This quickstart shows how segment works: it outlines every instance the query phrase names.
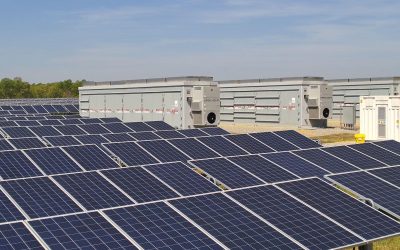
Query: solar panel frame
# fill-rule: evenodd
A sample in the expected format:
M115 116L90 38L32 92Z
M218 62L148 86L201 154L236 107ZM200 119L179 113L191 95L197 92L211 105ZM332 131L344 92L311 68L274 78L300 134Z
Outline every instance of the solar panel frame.
M38 121L42 126L46 126L47 125L51 126L56 125L64 125L58 120L41 120L39 121Z
M270 147L247 134L239 134L235 135L225 135L225 138L232 142L233 143L244 149L248 152L252 154L275 152L275 150Z
M45 249L44 247L32 232L21 222L15 222L17 223L4 224L0 225L0 249L32 249L34 250Z
M193 159L197 159L212 158L218 157L222 156L220 155L216 152L200 142L194 138L184 138L182 139L172 139L168 140L169 143L173 145L180 150Z
M167 141L165 140L156 140L152 141L142 141L134 142L138 145L144 149L161 162L167 162L182 161L186 162L186 161L191 159L191 158L180 150L175 147Z
M37 137L26 137L24 138L13 138L7 139L9 143L10 143L17 149L22 149L39 148L43 148L47 146Z
M29 128L25 127L5 127L1 129L7 134L9 138L21 138L30 137L34 137L36 136Z
M219 154L223 156L228 156L245 155L249 153L243 149L230 141L226 139L222 136L211 136L209 137L203 137L195 138L198 140L208 147L210 148Z
M102 144L104 148L120 160L124 165L129 166L143 165L148 164L159 163L159 161L153 156L134 142L124 142L120 143L118 142L116 143L106 143Z
M108 130L112 133L124 133L133 132L130 128L124 125L124 123L120 122L117 122L113 123L107 123L101 124L101 126Z
M46 136L42 138L47 141L50 145L55 146L69 146L80 145L84 145L73 136Z

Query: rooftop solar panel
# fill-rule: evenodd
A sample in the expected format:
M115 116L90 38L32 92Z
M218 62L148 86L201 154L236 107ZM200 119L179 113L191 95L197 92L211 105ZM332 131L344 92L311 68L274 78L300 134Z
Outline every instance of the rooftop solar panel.
M101 135L96 135L92 134L90 135L83 135L75 136L75 138L81 142L83 144L94 144L101 145L103 143L108 143L109 141Z
M2 179L13 179L17 178L37 176L41 176L43 174L37 168L25 155L22 151L4 151L0 153L0 175Z
M225 245L229 249L302 249L300 247L280 233L244 209L239 205L222 194L212 194L174 200L170 203Z
M47 136L42 138L48 142L53 146L69 146L75 145L79 145L83 144L72 136Z
M1 190L0 193L0 223L22 220L26 219L22 214L17 208ZM1 242L0 245L1 247Z
M236 135L226 135L225 138L244 149L248 152L252 154L265 153L272 152L276 151L270 147L264 144L247 134L240 134Z
M81 204L88 210L93 210L133 204L134 202L120 191L97 172L88 172L84 173L70 174L54 176L53 178L68 192Z
M76 204L55 184L47 177L23 179L2 182L2 186L25 212L30 218L36 218L71 213L82 211L77 204Z
M317 165L330 172L335 173L345 172L358 170L359 169L342 160L323 151L319 149L309 149L305 150L293 151L291 152Z
M184 139L173 139L168 141L193 159L197 159L212 158L219 157L220 155L195 139L196 138L188 138Z
M85 131L76 125L64 125L60 126L54 126L54 128L55 128L59 131L64 135L79 135L88 134Z
M25 120L21 121L17 121L15 122L19 125L17 126L27 127L36 126L40 126L40 123L36 122L38 121L32 120Z
M366 198L371 199L377 204L387 209L393 213L398 217L400 217L400 188L396 187L366 172L351 172L353 173L343 174L329 175L328 178L334 181L340 185Z
M380 177L382 179L391 183L396 186L400 187L400 167L398 166L394 167L384 168L374 170L370 170L369 172L376 176Z
M196 160L190 161L192 164L204 171L212 177L216 179L227 187L230 188L237 188L263 184L264 182L249 173L237 166L233 163L224 158L216 158L214 159L200 160Z
M30 114L34 114L39 113L31 106L24 106L22 107L26 112L26 113Z
M287 130L283 131L278 131L274 132L274 133L283 138L289 141L294 144L300 148L304 149L311 148L322 147L321 145L307 137L293 130Z
M315 165L295 155L290 152L281 152L279 153L263 154L262 156L278 165L296 175L304 178L308 177L319 176L321 177L330 173Z
M336 147L329 147L321 149L352 164L359 168L366 169L380 167L385 166L385 164L369 157L354 150L346 146L340 146Z
M7 224L0 225L0 249L20 249L18 250L26 249L30 249L34 250L45 249L34 236L26 227L21 221L17 223Z
M154 129L148 125L143 122L126 122L128 123L123 123L134 131L137 132L154 131Z
M326 215L335 220L367 240L371 240L395 234L399 234L400 230L400 224L365 204L356 200L350 196L317 178L279 184L278 186L305 202Z
M47 136L57 136L62 135L61 133L51 126L38 126L36 127L30 127L29 129L36 134L36 136L42 137Z
M76 162L75 162L59 148L42 148L40 149L34 149L26 150L25 152L44 172L48 175L66 173L83 171Z
M109 222L97 212L93 212L89 213L83 213L60 217L57 217L30 221L29 223L32 227L44 241L48 245L50 249L135 249L131 242Z
M44 114L48 113L46 109L44 108L42 107L44 106L38 105L34 105L36 106L31 106L38 112L36 113Z
M68 111L69 112L76 113L74 112L79 112L79 110L73 105L64 105L64 106Z
M104 137L111 142L121 142L132 141L136 141L136 139L135 139L126 133L111 133L109 134L102 134L103 138Z
M0 139L0 151L11 150L15 149L14 148L8 141L4 139Z
M172 130L176 129L167 123L163 121L148 121L146 122L145 123L154 129L159 131L160 130Z
M42 125L44 126L47 125L62 125L62 123L58 120L39 120L41 121L37 121Z
M400 142L398 142L394 140L389 140L385 141L373 142L375 144L397 154L399 154L400 152Z
M271 132L262 132L260 133L255 133L249 134L253 137L277 151L286 151L299 149L298 147L291 143L274 134Z
M56 109L51 105L42 105L44 109L45 108L46 109L48 113L58 113Z
M173 163L167 163L154 165L144 166L144 167L177 191L184 196L205 193L217 191L220 191L220 189L209 181L204 178L197 173L192 169L180 162Z
M14 122L16 121L0 121L0 127L14 127L19 126Z
M160 163L156 159L141 148L136 144L133 142L124 142L122 143L110 143L104 144L102 145L106 148L121 160L125 165L130 166L149 164L156 163Z
M221 247L178 213L164 203L159 202L144 205L127 207L105 211L106 215L109 217L132 238L145 249L221 249Z
M38 138L36 137L32 137L30 138L22 138L8 139L9 142L17 149L23 149L38 148L42 148L47 146Z
M253 188L232 191L226 193L259 215L296 240L309 249L326 249L341 248L347 246L360 244L364 241L320 214L273 186L262 186Z
M100 134L108 133L112 132L98 124L87 124L85 125L79 125L79 127L89 134Z
M104 122L98 118L81 118L80 120L85 124L99 124Z
M14 110L13 107L5 105L1 106L2 110ZM21 107L22 109L22 106L18 106Z
M60 120L61 123L65 125L81 125L84 123L82 122L81 121L81 120L77 118L70 118L66 119Z
M6 127L1 129L11 138L17 138L30 137L34 137L36 136L29 128L25 127Z
M202 137L196 138L200 141L218 153L223 156L228 156L243 155L248 154L248 153L228 140L226 139L222 136L213 136L211 137Z
M59 113L65 113L69 111L64 107L61 105L52 105L53 108Z
M25 115L26 113L26 111L24 110L11 110L9 111L4 112L6 113L2 113L5 111L1 111L2 114L6 114L7 116L7 112L12 115Z
M349 147L367 155L391 166L398 165L400 165L400 155L395 154L387 150L375 145L371 143L365 143L363 144L349 145Z
M127 133L131 136L137 140L153 140L162 139L161 137L157 135L152 132L139 132L137 133Z
M190 158L170 144L167 141L163 140L156 140L154 141L141 141L137 142L137 143L161 162L163 162L184 161L185 162L190 159Z
M124 125L125 124L121 122L118 122L114 123L105 123L100 125L102 126L108 130L113 133L119 133L132 132L132 130L128 127Z
M176 130L180 133L186 136L187 137L196 137L207 136L209 135L199 129L183 129L181 130Z
M206 128L201 128L201 130L209 135L215 136L216 135L225 135L230 134L229 132L221 128L217 127L208 127Z
M178 197L179 195L148 172L144 169L140 167L131 167L129 168L124 168L102 171L103 174L137 202L145 202L165 199L169 198Z
M105 118L98 118L104 123L114 123L121 122L123 121L118 118L114 117L107 117Z
M161 138L166 139L181 138L185 138L187 137L175 130L167 130L163 131L155 131L154 133L161 137Z
M111 168L115 168L120 166L114 160L96 145L84 145L80 146L68 146L63 148L66 152L84 168L87 170L94 170Z
M273 163L258 155L247 155L249 156L244 156L230 157L226 159L228 159L241 167L267 182L270 183L291 180L298 179L298 177L284 169Z

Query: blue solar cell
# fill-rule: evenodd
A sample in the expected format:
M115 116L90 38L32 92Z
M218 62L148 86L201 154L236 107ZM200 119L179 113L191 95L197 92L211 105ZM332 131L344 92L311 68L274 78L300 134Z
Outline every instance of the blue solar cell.
M4 128L5 127L15 127L19 126L14 122L16 121L0 121L0 127Z
M45 249L25 226L22 222L18 223L6 224L0 225L0 249L16 249L20 250L27 249L36 249L34 250Z
M185 139L177 139L167 140L173 145L178 148L193 159L215 158L221 156L203 144L198 141L194 138L187 138Z
M79 112L79 110L73 105L64 105L64 106L68 111L69 112L76 113L74 112Z
M28 116L27 115L26 120L35 120L39 122L41 120L45 120L46 118L46 116Z
M37 134L35 135L41 137L48 136L58 136L62 134L56 130L56 129L51 126L39 126L37 127L30 127L29 129L35 133L33 134Z
M34 105L36 106L31 106L38 112L36 113L44 114L48 113L46 109L45 110L42 106L38 105Z
M367 205L359 201L317 178L279 184L280 187L313 207L351 230L367 240L371 240L399 233L400 231L400 224Z
M175 163L169 163L153 165L144 167L162 180L181 194L185 196L210 192L221 190L209 181L179 161Z
M162 139L161 137L157 135L152 132L140 132L138 133L127 133L131 136L137 140L153 140Z
M84 173L70 174L54 176L53 178L68 192L81 204L88 210L93 210L133 204L134 202L132 201L115 187L105 179L97 172L88 172Z
M317 176L323 177L325 175L330 173L305 160L295 155L290 152L281 152L277 153L263 154L262 156L278 165L287 170L299 176L304 178L308 177Z
M136 141L136 139L135 139L126 133L113 133L111 134L102 134L103 138L104 137L111 142L123 142L132 141Z
M310 208L273 186L264 186L247 189L245 189L228 192L228 195L232 197L265 219L309 249L326 249L341 248L350 245L355 245L363 242L363 240L354 235Z
M221 128L217 127L208 127L206 128L201 128L201 130L209 135L215 136L216 135L226 135L230 134L229 132Z
M14 107L4 105L0 107L3 109L1 110L14 110L14 108L12 108L17 106L12 106ZM22 106L18 106L21 108L22 108Z
M335 173L345 172L358 170L359 169L355 167L344 161L325 152L319 149L310 149L306 150L302 150L296 151L291 152L317 165L330 172Z
M12 115L23 115L27 114L26 111L22 110L12 110L8 111L1 111L1 114L4 115L4 114L7 115L7 112Z
M289 172L273 163L258 155L250 155L246 156L229 157L228 159L243 168L260 178L269 183L284 181L298 179L298 177Z
M84 168L87 170L94 170L111 168L115 168L120 166L114 160L96 145L84 145L80 146L70 146L62 148L74 159Z
M22 179L2 182L2 186L25 212L30 218L36 218L71 213L82 211L62 190L47 177L40 177L38 178Z
M175 130L167 130L163 131L155 131L154 133L161 137L161 138L166 139L181 138L185 138L187 137Z
M14 149L12 145L6 140L4 139L0 139L0 151L11 150L13 150Z
M161 162L163 162L184 161L185 162L190 159L190 158L174 147L166 141L162 140L157 140L155 141L140 141L136 143L140 145L140 146L144 148Z
M216 159L199 160L189 161L194 165L204 171L212 177L216 179L227 187L232 188L237 188L263 184L263 182L231 162L224 158L214 158Z
M132 130L128 127L123 124L125 123L118 122L114 123L105 123L100 125L102 126L108 130L113 133L119 133L132 132Z
M92 134L90 135L83 135L75 136L75 138L81 142L83 144L94 144L101 145L102 143L106 143L110 142L105 138L101 136L103 135L96 135Z
M145 122L145 123L153 128L153 129L158 130L175 130L173 129L175 128L163 121L149 121Z
M26 219L19 211L15 206L1 190L0 192L0 223L13 221L22 220ZM2 249L1 246L1 242L0 245L0 249Z
M47 146L37 137L33 137L31 138L22 138L8 139L9 142L17 149L23 149L38 148L42 148Z
M349 163L353 164L357 167L364 169L368 169L373 168L385 166L385 164L378 161L358 152L346 146L339 146L337 147L330 147L322 149L323 150L331 154L344 160Z
M228 156L243 155L248 154L248 153L231 142L223 137L224 136L213 136L211 137L200 137L196 139L200 141L218 153L223 156Z
M18 111L2 111L4 110L0 111L0 115L2 116L6 116L12 114L14 113L12 112L20 112Z
M391 166L398 165L400 165L400 156L380 147L375 145L371 143L365 143L363 144L349 145L349 147L367 155Z
M46 116L47 118L47 119L51 120L49 119L53 119L60 120L65 119L65 117L61 115L50 115Z
M39 120L41 121L37 121L42 125L44 126L47 125L62 125L62 123L58 120Z
M255 139L249 135L247 134L241 134L237 135L226 135L225 138L244 149L248 152L252 154L266 153L270 152L274 152L275 150L268 146Z
M42 137L53 146L69 146L75 145L79 145L83 144L72 136L51 136L47 137Z
M76 163L67 155L59 148L42 148L40 149L34 149L26 150L25 152L44 172L49 175L56 174L76 172L83 171L77 163Z
M369 172L381 178L382 179L400 187L400 167L398 166L394 167L384 168L374 170L370 170Z
M64 107L61 105L52 105L53 108L59 113L65 113L69 111Z
M28 222L49 247L51 249L135 249L131 242L122 234L109 222L97 212L91 212L59 217L30 221Z
M25 155L22 151L4 151L0 153L0 175L2 179L13 179L17 178L37 176L41 176L43 174L37 168Z
M47 111L49 113L57 113L57 110L51 105L42 105Z
M187 137L196 137L207 136L209 135L199 129L183 129L181 130L176 130Z
M107 117L105 118L100 118L101 121L105 123L116 123L121 122L123 121L118 118L114 117Z
M113 143L103 144L103 146L113 153L116 156L123 161L125 165L129 166L142 165L147 164L158 163L158 161L152 156L133 142L125 142L123 143Z
M110 131L102 126L103 125L97 124L87 124L85 125L79 125L79 127L89 134L100 134L109 133L112 131Z
M1 129L11 138L18 138L31 137L35 137L35 135L29 128L25 127L6 127Z
M316 142L297 132L293 130L288 130L284 131L280 131L274 132L274 133L283 138L289 141L294 144L300 148L305 149L310 148L314 148L321 147L321 145Z
M222 194L213 194L174 200L170 201L170 203L225 245L230 249L301 249L300 247L267 224L260 220L249 212L244 209L239 205Z
M126 122L128 123L123 123L134 131L137 132L154 131L154 129L148 125L143 122Z
M159 202L145 205L127 207L105 211L106 215L108 216L131 237L140 245L145 249L221 249L221 247L174 210L164 203Z
M59 131L64 135L82 135L87 134L84 130L80 128L76 125L63 125L61 126L54 126L54 128L55 128Z
M399 154L400 152L400 142L398 142L394 140L389 140L385 141L373 142L375 144L388 150L397 154Z
M81 125L84 123L82 122L81 121L81 120L77 118L70 118L66 119L60 120L61 123L65 125Z
M100 124L104 122L98 118L81 118L80 120L85 124Z
M30 114L34 114L39 113L31 106L24 106L22 107L26 112L26 113Z
M11 117L6 117L5 119L8 121L18 121L27 120L27 117L13 116Z
M148 172L144 169L140 167L131 167L129 168L124 168L108 170L102 171L102 172L107 178L113 182L136 201L139 202L145 202L166 199L176 197L180 196L179 195Z
M27 127L36 126L40 126L40 123L36 122L38 121L32 120L24 120L20 121L16 121L16 123L19 125L17 126Z
M296 146L276 135L271 132L262 132L260 133L255 133L249 134L253 137L277 151L286 151L299 149L300 148Z

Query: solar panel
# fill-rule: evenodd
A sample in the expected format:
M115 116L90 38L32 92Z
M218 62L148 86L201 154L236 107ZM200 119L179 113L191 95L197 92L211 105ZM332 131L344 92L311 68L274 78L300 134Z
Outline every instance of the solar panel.
M81 204L88 210L93 210L133 204L131 200L115 187L105 179L97 172L88 172L84 173L70 174L54 176L53 178L68 192Z
M221 128L217 127L209 127L205 128L201 128L201 130L209 135L214 135L212 136L219 135L226 135L230 134L229 132Z
M185 138L187 137L175 130L167 130L163 131L155 131L154 133L161 137L161 138L166 139L181 138Z
M41 125L45 126L46 125L50 125L48 126L53 125L62 125L62 123L58 120L41 120L39 121L38 121Z
M346 174L329 175L328 178L334 181L340 185L366 198L373 200L375 204L378 204L383 207L394 213L398 218L400 215L400 189L366 172L359 171L361 172L354 172Z
M0 139L0 151L11 150L13 150L14 149L12 145L6 140L4 139Z
M380 177L382 179L400 187L400 167L396 166L396 167L383 168L374 170L370 170L369 172L376 176Z
M258 155L247 155L249 156L244 156L230 157L226 159L228 159L241 167L267 182L270 183L291 180L298 179L298 177L289 172L273 163Z
M400 142L398 142L394 140L386 140L388 141L384 141L372 142L375 144L397 154L399 154L400 152Z
M65 119L69 119L82 118L79 114L64 114Z
M127 207L105 211L106 215L109 217L132 238L145 249L221 249L221 247L183 217L163 202L158 202L144 205Z
M13 117L6 117L5 119L8 121L16 121L27 120L27 118L25 117L15 116L11 116Z
M113 133L119 133L132 132L132 130L128 127L123 124L124 123L118 122L116 123L105 123L100 125L102 126Z
M50 115L46 116L47 118L48 119L53 119L60 120L65 119L65 117L61 115Z
M120 166L115 161L96 145L84 145L80 146L68 146L63 148L66 152L84 168L87 170L94 170L111 168L115 168Z
M113 117L108 117L104 118L100 118L101 121L105 123L113 123L122 122L119 118Z
M166 141L162 140L157 140L155 141L141 141L137 142L137 143L161 162L186 161L190 159L190 158L174 147Z
M146 122L145 123L153 128L153 129L158 130L172 130L176 129L167 123L163 121L148 121Z
M303 178L315 176L323 176L330 173L295 155L290 152L281 152L279 153L263 154L262 156L294 174Z
M27 127L36 126L40 126L40 123L36 122L38 121L32 120L21 120L23 121L19 120L21 121L17 121L15 122L19 125L17 126Z
M9 116L7 115L13 114L11 113L15 111L0 111L0 115L5 116Z
M31 106L23 106L22 108L27 112L25 113L31 114L35 114L38 112Z
M331 147L321 149L352 164L359 168L366 169L380 167L385 166L385 164L378 161L358 152L346 146L340 146L336 147Z
M51 105L42 105L44 109L45 108L46 109L48 113L57 113L57 110Z
M17 223L7 224L0 225L0 249L34 249L39 250L44 248L33 235L25 226L21 221Z
M309 249L327 249L340 248L351 245L355 245L363 242L363 240L333 222L280 190L273 186L263 186L252 188L232 191L227 194L237 200L257 214L274 225Z
M240 134L236 135L226 135L225 138L244 149L248 152L252 154L265 153L272 152L276 151L270 147L264 144L247 134Z
M102 143L106 143L110 142L105 138L101 136L103 135L96 135L90 134L92 135L85 135L75 136L75 138L81 142L83 144L94 144L101 145Z
M218 153L223 156L227 156L244 155L248 153L228 140L221 136L213 136L211 137L200 137L196 139L200 141Z
M0 121L0 127L14 127L19 126L14 122L16 121Z
M147 164L158 163L158 161L152 156L133 142L125 142L121 143L110 143L104 144L102 145L106 148L121 160L125 165L129 166L142 165Z
M293 130L287 130L285 131L278 131L274 132L274 133L283 138L289 141L294 144L300 148L304 149L311 148L322 147L321 145L316 142L297 132Z
M26 113L26 111L22 110L12 110L8 111L1 111L1 114L5 115L3 114L7 115L7 112L12 115L25 115Z
M369 241L374 239L400 233L400 224L365 204L356 200L350 196L317 178L284 183L277 185L313 207L351 230Z
M41 176L43 174L37 168L25 155L22 151L4 151L0 153L0 175L2 179L13 179L17 178L37 176Z
M347 172L350 171L358 170L359 169L355 167L344 161L325 152L319 149L310 149L306 150L293 151L291 152L321 167L324 169L333 173Z
M154 129L143 122L126 122L128 123L123 123L134 131L137 132L154 131Z
M145 202L166 199L175 197L179 196L174 191L164 184L141 167L132 167L128 168L124 168L102 171L103 174L137 202Z
M13 107L5 105L4 105L0 107L3 109L1 110L13 110ZM22 106L18 106L21 107L22 109Z
M52 105L55 110L59 113L64 113L69 111L64 107L61 105Z
M29 221L29 223L32 227L44 241L48 245L50 249L134 249L133 244L109 222L97 212L91 212L89 213L84 213L38 220Z
M30 218L36 218L71 213L81 211L81 209L55 184L47 177L41 177L37 178L22 179L10 181L2 182L2 185L7 192L25 212Z
M260 133L255 133L249 134L253 137L277 151L285 151L294 150L298 149L298 147L276 135L271 132L262 132Z
M0 223L22 220L26 219L22 214L2 191L0 191ZM0 250L1 248L1 242L0 244Z
M400 165L400 156L380 147L370 143L365 143L363 144L349 145L349 147L367 155L391 166L398 165Z
M210 194L182 199L172 200L170 203L225 245L230 249L301 249L299 246L243 208L239 205L222 194Z
M128 133L113 133L109 134L102 134L103 138L104 137L111 142L121 142L132 141L136 141L136 139L135 139L127 134Z
M85 124L99 124L104 122L98 118L81 118L80 120Z
M79 112L79 110L73 105L64 105L64 107L69 111L67 112L71 112L76 113L74 112Z
M80 125L78 126L89 134L97 134L110 133L110 131L106 129L99 124L88 124L84 125Z
M153 140L162 139L161 137L157 135L152 132L140 132L138 133L127 133L131 136L137 140Z
M224 158L217 158L213 159L201 160L196 160L190 161L192 164L204 171L213 178L217 179L221 183L228 188L237 188L263 184L263 182L239 167L233 163Z
M144 167L177 191L184 196L204 193L216 191L220 191L220 189L209 181L204 178L184 164L180 162L176 162L174 163L169 163L161 164L146 166Z
M31 130L26 127L6 127L1 129L11 138L17 138L30 137L34 137L36 136Z
M8 139L9 142L17 149L23 149L38 148L42 148L47 146L37 137L33 137L31 138L22 138Z
M26 150L25 152L44 172L48 175L66 173L83 171L76 162L75 162L69 157L59 148L43 148L39 149L34 149Z
M48 113L42 106L38 105L33 105L35 106L32 106L35 111L40 114L44 114Z
M39 126L37 127L30 127L30 130L33 131L35 135L41 137L48 136L57 136L61 135L61 133L57 131L54 127L50 126Z
M53 146L69 146L75 145L79 145L83 144L72 136L47 136L42 138L48 142Z
M198 141L194 138L188 138L184 139L173 139L168 141L193 159L215 158L221 156L203 144Z
M207 136L209 135L199 129L183 129L181 130L176 130L180 133L186 136L187 137L196 137Z
M55 128L59 131L64 135L79 135L88 134L85 131L76 125L64 125L60 126L54 126L54 128Z
M65 125L81 125L84 123L82 122L81 121L81 120L77 118L68 118L70 119L66 119L60 120L61 123Z

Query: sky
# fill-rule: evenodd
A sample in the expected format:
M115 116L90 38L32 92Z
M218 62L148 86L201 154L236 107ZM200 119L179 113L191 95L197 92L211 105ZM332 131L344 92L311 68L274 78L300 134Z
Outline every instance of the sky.
M400 76L400 1L396 0L202 0L19 0L0 0L0 78L18 76L29 82L49 82L67 79L78 80L84 79L97 81L176 76L203 75L212 76L217 80L303 76L321 76L328 79L337 78Z

